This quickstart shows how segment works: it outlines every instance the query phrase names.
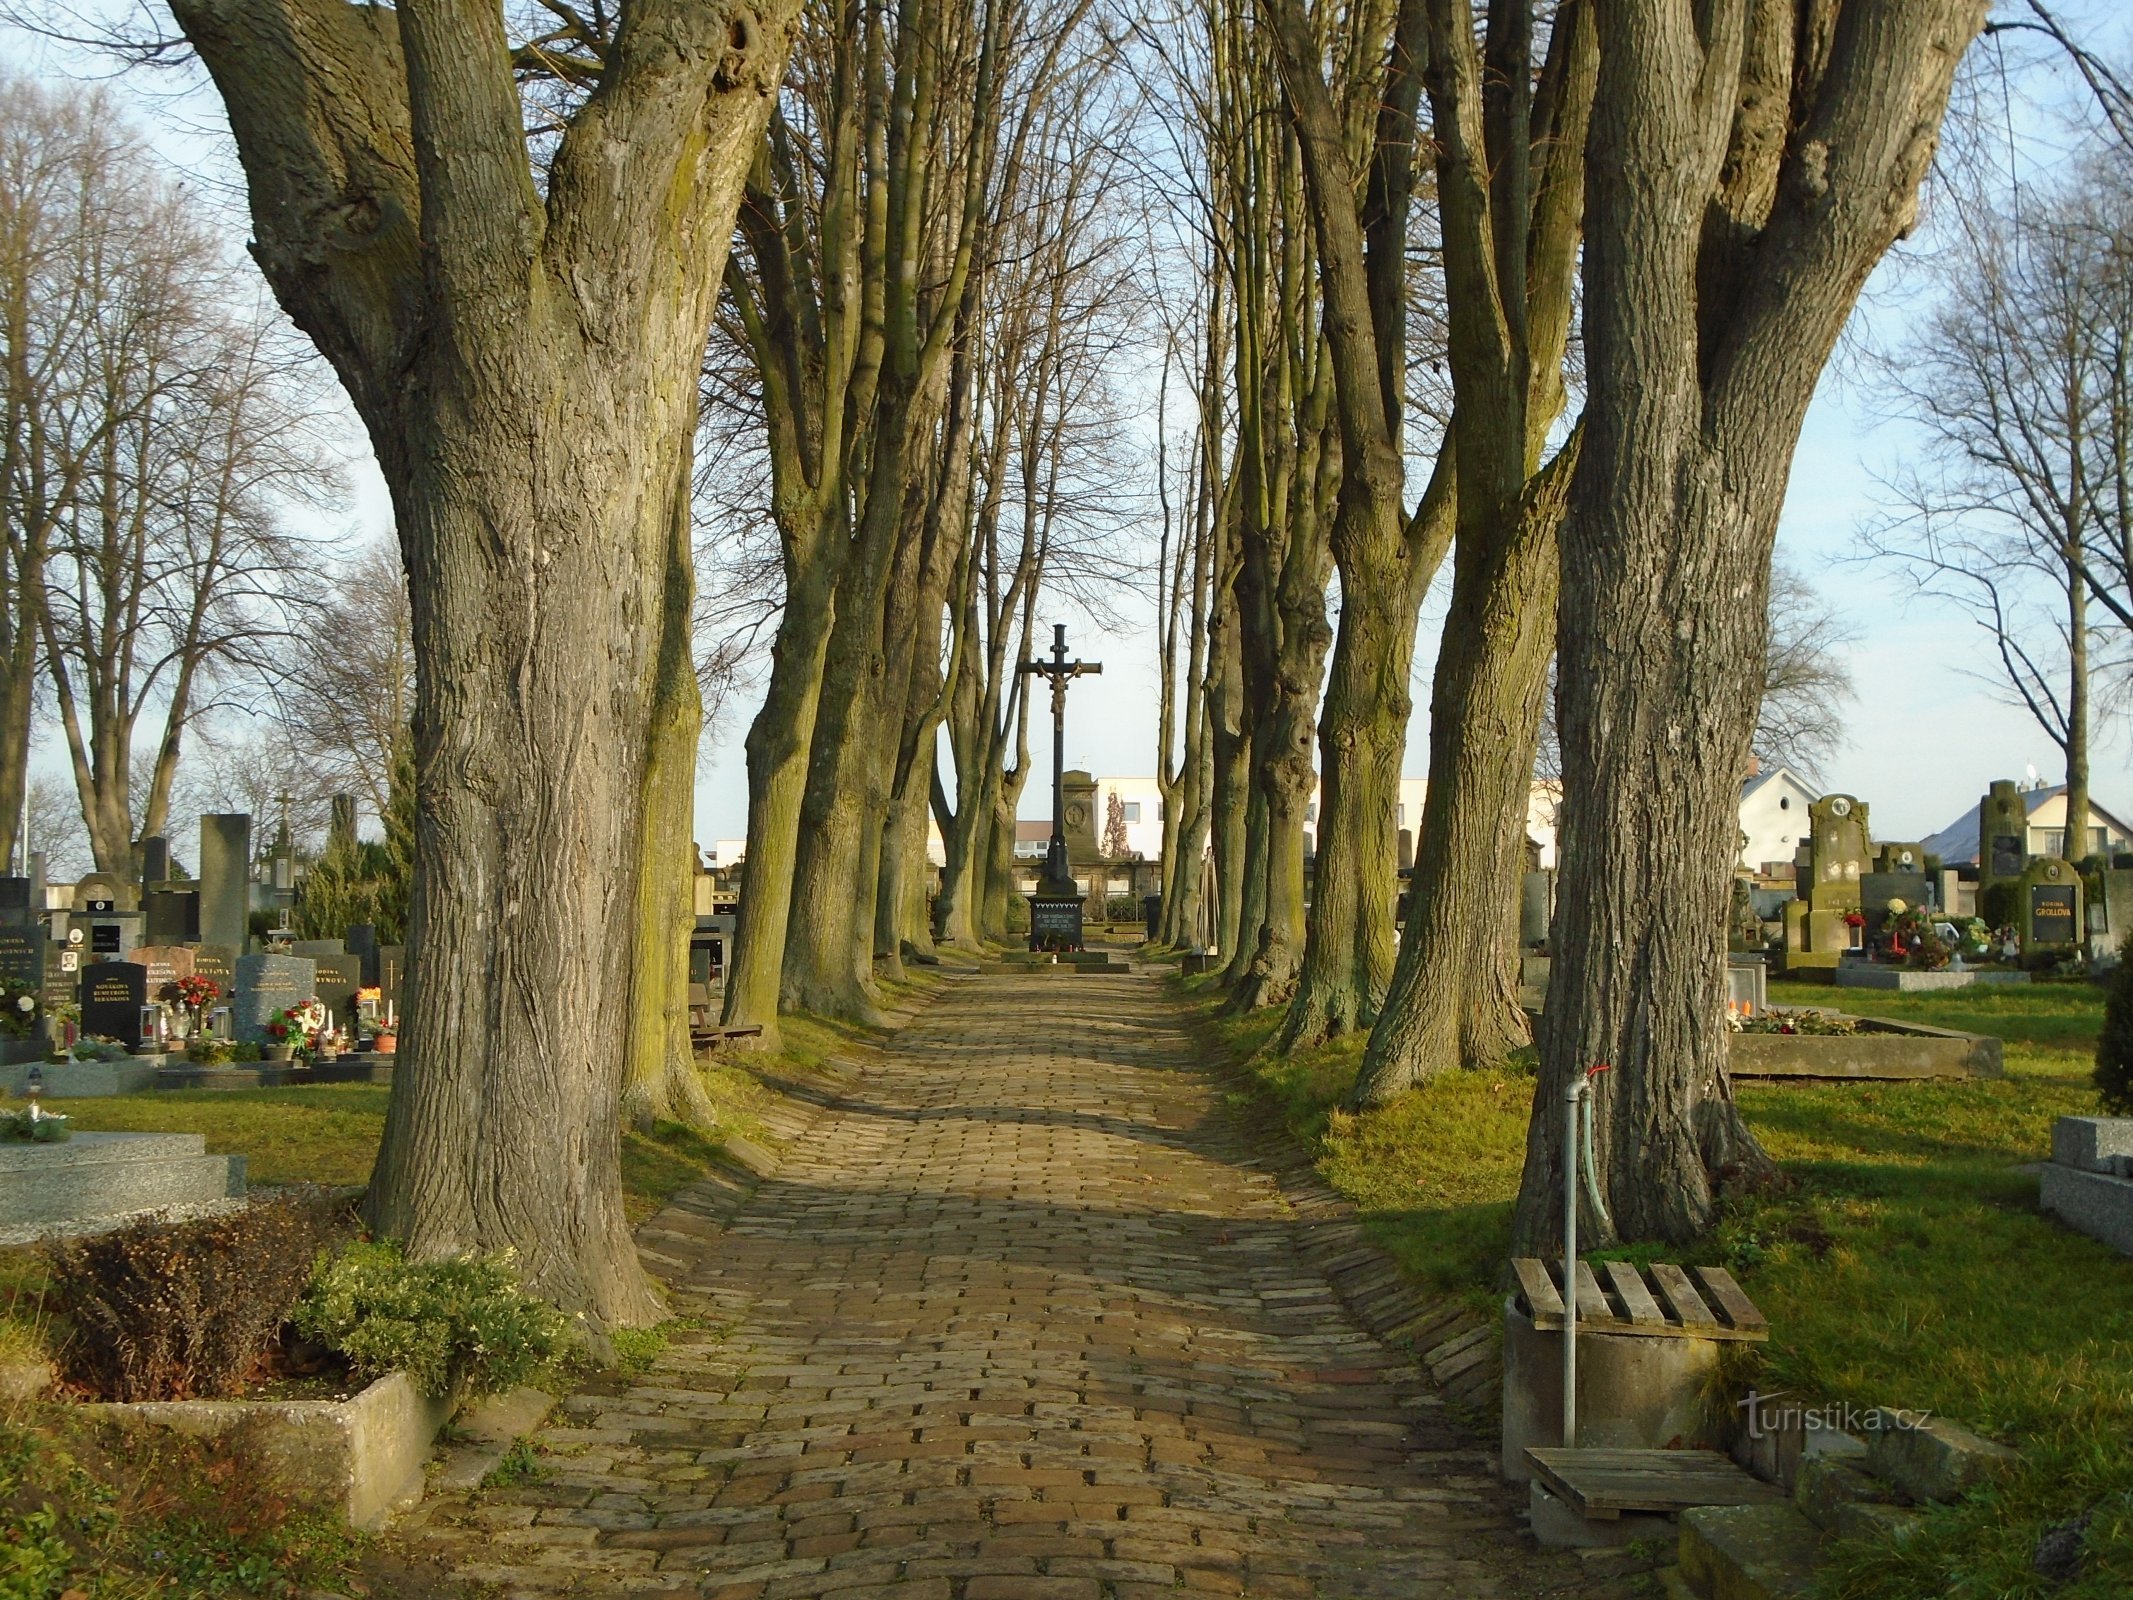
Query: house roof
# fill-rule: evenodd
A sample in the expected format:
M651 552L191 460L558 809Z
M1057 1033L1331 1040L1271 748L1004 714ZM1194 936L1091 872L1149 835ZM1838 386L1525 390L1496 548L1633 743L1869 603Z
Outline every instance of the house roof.
M1921 842L1925 852L1937 856L1946 864L1974 863L1979 859L1982 802L1969 809L1946 828ZM2045 803L2065 794L2064 784L2021 791L2027 815L2033 816ZM2120 834L2133 833L2118 817L2101 806L2092 796L2089 802L2093 825L2097 818Z
M1779 765L1750 776L1743 781L1740 799L1744 802L1769 784L1782 778L1798 791L1812 798L1816 797L1816 791L1788 767Z

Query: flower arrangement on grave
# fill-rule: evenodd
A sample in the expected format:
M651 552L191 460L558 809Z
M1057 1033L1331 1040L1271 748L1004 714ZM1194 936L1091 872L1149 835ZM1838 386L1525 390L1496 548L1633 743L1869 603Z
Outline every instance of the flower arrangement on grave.
M40 1014L41 1000L38 989L17 983L0 983L0 1034L15 1038L26 1037L34 1031Z
M1863 913L1855 910L1846 912L1843 919L1846 926L1855 929L1864 928L1866 919Z
M1728 1016L1732 1031L1744 1033L1808 1036L1846 1036L1856 1032L1856 1019L1835 1014L1809 1010L1797 1011L1779 1011L1773 1010L1754 1017Z
M222 994L221 987L212 979L196 974L189 974L176 980L169 987L175 1002L191 1020L195 1028L204 1028L208 1009Z
M328 1020L326 1007L315 997L278 1013L264 1025L264 1031L275 1043L288 1045L296 1059L308 1058Z
M1955 949L1940 935L1934 914L1927 907L1911 907L1894 900L1886 929L1888 958L1920 970L1939 970L1948 966Z

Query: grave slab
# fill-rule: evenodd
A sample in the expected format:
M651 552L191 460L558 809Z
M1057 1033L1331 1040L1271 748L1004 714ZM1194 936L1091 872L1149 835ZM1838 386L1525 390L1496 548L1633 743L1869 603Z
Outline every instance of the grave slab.
M2114 1158L2133 1158L2133 1117L2061 1116L2055 1120L2053 1132L2052 1161L2062 1166L2093 1173L2116 1173Z
M2133 1180L2069 1167L2052 1162L2040 1169L2040 1207L2073 1228L2127 1255L2133 1257Z
M107 1221L170 1207L197 1205L244 1195L245 1157L205 1154L203 1134L81 1132L61 1144L0 1143L0 1236L52 1225Z

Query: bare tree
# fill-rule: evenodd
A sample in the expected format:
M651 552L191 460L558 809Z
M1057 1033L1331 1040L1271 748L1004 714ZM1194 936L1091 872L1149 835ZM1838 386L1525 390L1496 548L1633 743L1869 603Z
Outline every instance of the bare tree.
M47 668L95 858L104 871L126 871L135 836L164 833L186 732L231 673L267 673L298 555L285 516L333 481L331 466L318 450L303 397L276 354L268 320L210 297L222 268L205 227L178 191L166 188L112 238L133 238L137 255L104 254L111 275L99 283L91 371L76 414L100 439L53 540L41 618ZM135 741L151 725L156 732L144 806L133 813Z
M1915 339L1879 365L1888 391L1928 442L1919 460L1890 484L1885 512L1861 536L1868 557L1906 577L1916 593L1952 605L1982 630L1996 670L1986 675L2059 746L2066 776L2069 853L2079 856L2088 833L2090 748L2097 711L2095 652L2122 648L2133 619L2133 333L2133 196L2114 164L2097 159L2056 192L2025 192L2019 205L1997 206L1971 195L1959 211L1960 237L1936 268L1942 299Z
M1826 766L1845 746L1844 709L1858 696L1844 652L1857 636L1841 612L1797 568L1780 558L1772 564L1764 678L1752 749L1765 764L1790 766L1812 782L1821 783Z
M271 704L284 738L307 770L309 790L317 794L347 793L361 798L373 816L383 817L391 801L393 765L411 739L415 684L412 613L397 550L382 542L365 546L354 557L327 570L293 606L286 648L278 657Z
M98 383L99 369L124 358L126 306L168 247L158 228L171 209L170 196L152 177L152 164L103 91L55 92L11 79L0 81L0 410L5 431L0 446L0 793L0 860L11 860L24 799L36 681L46 645L47 564L87 493L113 435L134 421L133 408L154 400L154 389L116 397ZM166 293L159 316L173 311Z

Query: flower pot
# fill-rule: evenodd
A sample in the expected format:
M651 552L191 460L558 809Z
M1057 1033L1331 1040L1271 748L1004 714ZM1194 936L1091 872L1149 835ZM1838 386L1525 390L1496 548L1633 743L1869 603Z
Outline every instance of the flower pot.
M395 1031L387 1030L376 1033L371 1042L371 1047L377 1054L395 1054L397 1047L397 1036Z
M286 1062L292 1059L293 1047L285 1043L267 1045L262 1046L262 1060L270 1062Z

